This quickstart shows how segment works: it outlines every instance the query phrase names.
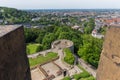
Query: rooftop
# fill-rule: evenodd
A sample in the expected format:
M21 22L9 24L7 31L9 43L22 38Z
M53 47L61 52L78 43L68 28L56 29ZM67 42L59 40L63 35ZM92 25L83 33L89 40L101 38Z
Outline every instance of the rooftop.
M0 25L0 37L1 37L14 30L18 28L19 27L21 26L19 25Z

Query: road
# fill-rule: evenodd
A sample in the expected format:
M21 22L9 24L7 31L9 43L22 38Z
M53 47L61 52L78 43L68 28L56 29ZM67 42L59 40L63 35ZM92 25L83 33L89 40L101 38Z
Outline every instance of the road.
M87 63L83 60L79 58L78 61L81 66L92 75L96 78L96 68L95 68L89 64Z

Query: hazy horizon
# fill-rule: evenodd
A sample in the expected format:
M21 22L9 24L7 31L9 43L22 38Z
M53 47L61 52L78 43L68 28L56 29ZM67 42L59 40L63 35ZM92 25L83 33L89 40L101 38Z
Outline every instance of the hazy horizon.
M20 9L120 9L120 4L119 6L120 0L98 0L100 1L96 0L49 0L51 1L45 0L39 0L41 1L35 0L28 0L30 1L26 0L16 0L18 1L14 0L0 0L0 6L3 7L1 6L6 7L8 7Z

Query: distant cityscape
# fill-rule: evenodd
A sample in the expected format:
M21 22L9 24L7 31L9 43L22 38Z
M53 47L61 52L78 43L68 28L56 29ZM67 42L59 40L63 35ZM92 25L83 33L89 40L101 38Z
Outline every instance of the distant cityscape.
M105 55L106 56L112 56L113 62L117 62L117 66L120 63L116 61L120 58L115 56L117 55L106 55L107 51L105 54L103 48L107 49L105 48L107 47L103 47L103 43L105 39L106 32L111 28L111 32L115 34L114 29L114 27L120 27L120 9L41 9L35 10L37 9L20 10L12 8L2 7L0 7L0 30L1 38L7 35L7 34L12 35L13 35L12 31L13 33L14 31L14 37L15 37L16 34L21 36L23 41L21 41L21 44L15 39L20 39L18 35L17 38L10 37L6 37L5 39L9 38L14 41L20 45L23 44L21 49L22 51L21 53L25 52L25 54L29 61L29 65L30 69L31 75L32 80L85 80L94 80L98 79L100 80L100 77L98 77L97 70L99 66L99 64L101 53ZM109 43L110 49L112 45L110 41L108 37ZM9 51L8 47L4 47ZM107 37L111 33L106 33L108 34ZM22 33L18 32L22 30ZM25 44L24 41L24 36L25 38ZM9 42L5 44L9 44ZM102 69L101 67L98 69ZM115 29L118 30L118 28ZM100 70L99 73L101 73ZM27 47L25 48L22 47ZM13 51L14 53L14 48ZM29 70L28 73L29 75ZM4 42L4 38L3 41Z

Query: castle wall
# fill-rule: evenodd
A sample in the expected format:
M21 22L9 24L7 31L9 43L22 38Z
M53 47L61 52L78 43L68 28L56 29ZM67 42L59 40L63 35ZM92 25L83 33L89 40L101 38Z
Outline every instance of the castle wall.
M106 34L104 43L102 52L101 54L99 66L97 72L97 80L120 80L120 27L111 27L107 32Z
M28 60L25 47L24 34L23 27L19 27L15 29L10 31L6 34L0 37L0 80L31 80L30 71Z
M60 40L57 40L52 43L51 46L52 49L56 48L59 49L69 48L73 54L74 52L74 45L72 41L64 39ZM62 44L65 43L67 44Z

